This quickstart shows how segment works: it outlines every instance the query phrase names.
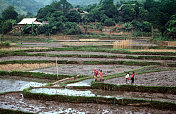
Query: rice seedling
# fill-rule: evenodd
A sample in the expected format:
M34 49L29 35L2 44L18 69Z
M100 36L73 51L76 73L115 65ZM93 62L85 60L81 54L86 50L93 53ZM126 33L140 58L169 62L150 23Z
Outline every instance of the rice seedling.
M4 47L2 48L0 48L0 51L10 51L23 50L36 49L36 50L39 49L49 49L45 47L5 47L7 48Z

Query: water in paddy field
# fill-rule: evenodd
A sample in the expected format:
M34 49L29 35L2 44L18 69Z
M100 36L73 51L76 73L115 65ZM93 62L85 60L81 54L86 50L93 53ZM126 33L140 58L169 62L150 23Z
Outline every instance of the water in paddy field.
M64 88L60 89L46 88L39 88L37 89L33 89L29 92L36 93L41 93L53 95L57 94L61 95L74 96L88 96L92 97L96 95L94 94L89 90L84 91L74 90L66 89Z
M91 82L95 80L93 79L86 79L88 80L84 80L79 82L68 84L67 83L67 87L72 86L91 86Z
M0 93L12 91L24 91L22 90L30 87L30 86L34 87L38 87L46 85L47 84L42 83L34 82L21 81L15 80L1 79L0 80L0 84L1 82L0 89Z

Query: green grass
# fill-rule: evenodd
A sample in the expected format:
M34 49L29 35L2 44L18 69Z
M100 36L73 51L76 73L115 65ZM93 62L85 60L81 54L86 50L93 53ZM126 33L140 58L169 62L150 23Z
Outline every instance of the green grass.
M114 64L119 65L124 65L139 66L145 66L154 65L158 65L162 66L165 65L159 62L151 62L143 61L145 62L135 61L82 61L81 64L88 65L110 65ZM55 63L55 60L12 60L10 61L1 61L0 64L13 64L17 63L20 64L26 63L30 64L35 63ZM58 63L61 64L80 64L79 61L74 61L62 60L58 60ZM175 63L168 63L167 66L171 67L175 67L176 65Z
M92 86L91 84L92 89L100 89L112 91L129 91L138 92L142 92L157 93L165 93L172 94L176 94L176 87L172 87L160 86L145 86L129 85L117 85L113 84L101 83L96 83L92 82Z
M0 76L7 76L5 75L12 76L17 76L26 77L37 78L44 79L57 80L71 77L75 77L77 75L64 75L60 74L59 73L58 78L56 74L49 74L41 73L33 72L29 72L15 71L10 72L6 71L0 71Z
M38 99L43 100L55 101L62 102L79 103L94 103L111 104L126 105L140 103L148 103L147 107L157 108L162 109L172 110L176 110L176 104L174 103L169 102L155 101L140 99L131 99L123 98L117 99L114 97L106 98L108 97L101 97L93 96L95 97L78 96L71 96L63 95L55 94L57 95L52 95L41 93L32 93L29 91L33 88L23 89L23 94L25 98L30 98L40 100ZM142 104L139 106L143 106Z

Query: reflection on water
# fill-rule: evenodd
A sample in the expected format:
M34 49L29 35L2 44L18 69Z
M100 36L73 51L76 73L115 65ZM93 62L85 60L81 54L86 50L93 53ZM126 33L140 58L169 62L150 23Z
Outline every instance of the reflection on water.
M113 97L117 99L125 98L121 95L116 95L112 96L108 95L103 95L100 93L95 94L91 92L93 91L89 90L74 90L63 88L59 89L61 88L58 89L54 88L36 88L38 89L34 89L30 90L30 92L35 93L42 93L52 95L57 95L55 94L60 95L75 96L81 96L92 97L96 97L94 96L100 97L113 98Z
M44 112L40 113L38 114L85 114L87 113L83 111L79 111L72 108L69 108L65 109L61 107L59 107L59 110L55 110L48 112L47 112L42 113Z
M84 80L79 82L68 84L67 83L67 87L70 86L91 86L91 82L95 79L86 79L88 80Z
M45 85L46 84L36 82L32 82L22 81L13 80L1 79L0 82L1 83L0 88L0 93L12 91L24 91L22 90L31 86L33 87L37 87Z
M75 90L66 89L64 88L60 89L46 88L39 88L37 89L32 89L31 92L34 93L41 93L53 95L57 94L61 95L74 96L97 96L94 94L89 90L84 91L82 90L83 91Z

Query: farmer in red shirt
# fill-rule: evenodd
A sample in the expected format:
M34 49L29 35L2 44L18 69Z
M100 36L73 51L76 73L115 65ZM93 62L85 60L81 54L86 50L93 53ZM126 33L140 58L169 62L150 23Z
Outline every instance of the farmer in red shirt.
M131 79L131 84L135 83L134 82L134 76L137 75L133 72Z
M95 83L97 81L98 69L97 71L95 67L94 71L94 75Z

